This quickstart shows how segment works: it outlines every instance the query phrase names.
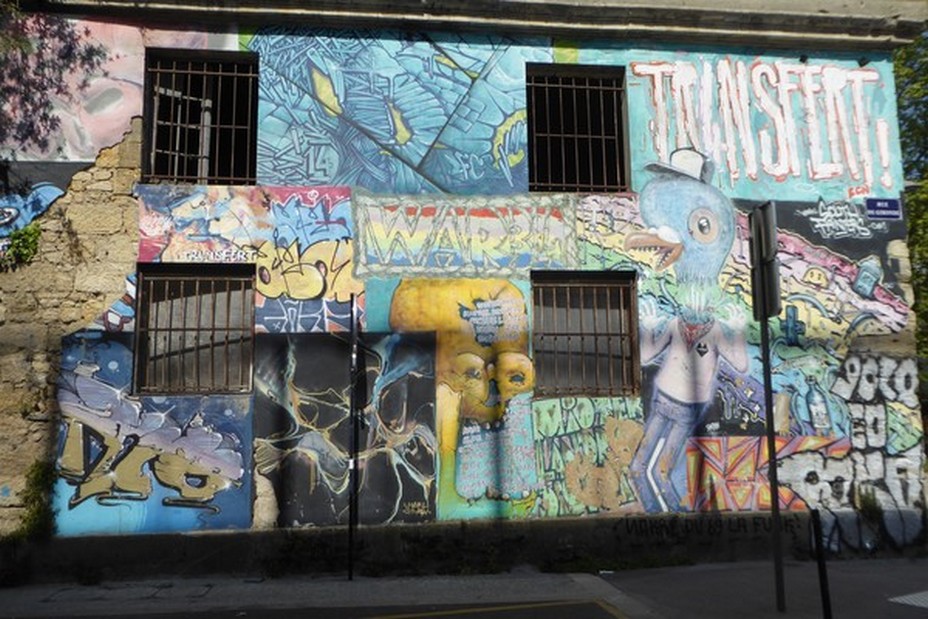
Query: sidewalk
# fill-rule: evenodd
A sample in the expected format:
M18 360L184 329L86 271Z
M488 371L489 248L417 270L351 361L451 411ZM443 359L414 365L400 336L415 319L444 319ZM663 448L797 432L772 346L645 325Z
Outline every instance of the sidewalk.
M787 613L776 613L772 563L744 562L627 571L608 574L543 574L526 569L497 575L415 577L411 578L359 578L350 582L343 576L248 579L224 577L105 583L93 586L62 584L0 589L0 617L96 617L175 613L179 616L195 613L263 609L317 609L306 616L327 617L325 609L361 607L422 609L421 617L429 616L428 607L459 605L473 606L565 601L598 601L616 610L615 615L629 619L823 617L815 563L787 561L785 568ZM833 617L844 619L928 617L928 559L878 559L829 562ZM909 605L890 599L912 595Z

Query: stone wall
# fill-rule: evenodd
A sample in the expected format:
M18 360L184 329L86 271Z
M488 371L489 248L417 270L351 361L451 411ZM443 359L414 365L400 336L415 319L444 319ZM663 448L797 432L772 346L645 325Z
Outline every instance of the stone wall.
M53 457L57 412L55 392L62 336L88 325L125 292L125 276L135 270L138 238L137 203L132 194L140 172L141 142L141 119L136 119L121 143L101 151L93 164L73 177L67 191L37 220L42 230L37 257L29 264L0 274L0 535L16 530L23 510L21 498L27 470L37 459Z

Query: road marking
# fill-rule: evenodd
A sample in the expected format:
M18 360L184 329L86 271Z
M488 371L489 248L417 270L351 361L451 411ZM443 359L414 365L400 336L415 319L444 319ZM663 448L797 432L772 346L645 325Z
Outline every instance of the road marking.
M600 600L596 600L596 604L605 611L617 619L629 619L628 617L616 608L606 602Z
M903 604L924 608L928 608L928 591L921 592L890 598L888 601Z

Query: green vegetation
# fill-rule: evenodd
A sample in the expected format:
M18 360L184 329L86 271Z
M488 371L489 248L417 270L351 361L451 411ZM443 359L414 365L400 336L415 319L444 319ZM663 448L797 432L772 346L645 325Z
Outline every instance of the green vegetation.
M10 234L9 239L9 244L4 254L0 258L0 270L12 269L31 262L37 253L41 230L37 222L32 222L25 227Z
M897 50L894 56L894 65L904 173L908 186L905 196L905 205L908 228L908 242L912 264L912 281L915 297L917 352L919 360L923 424L928 429L928 31L914 42Z
M51 495L56 476L54 463L46 460L38 460L30 467L26 475L26 485L22 495L25 512L19 527L13 536L17 538L37 541L48 540L55 533L54 511L51 505Z

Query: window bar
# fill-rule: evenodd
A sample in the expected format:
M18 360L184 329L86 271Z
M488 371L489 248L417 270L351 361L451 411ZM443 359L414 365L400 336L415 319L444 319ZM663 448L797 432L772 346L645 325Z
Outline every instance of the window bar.
M198 277L195 281L195 288L196 302L195 306L196 318L196 328L194 331L194 339L195 355L194 359L195 375L195 387L198 392L201 388L201 382L200 357L201 353L200 338L201 329L200 324L202 313L200 285L201 281Z
M233 90L231 99L232 103L232 112L229 133L230 144L229 149L232 154L231 167L229 171L230 176L236 175L236 162L235 160L237 152L236 144L237 140L237 134L239 130L238 123L238 80L233 81ZM234 72L237 76L239 68L239 64L234 64ZM222 132L220 129L219 134L221 139ZM220 77L220 89L222 77Z
M580 385L586 385L587 376L586 372L587 356L586 348L588 343L587 336L585 329L584 313L585 309L584 296L585 289L581 286L573 286L577 293L579 322L579 336L578 334L580 354Z
M577 89L575 85L570 91L571 98L573 101L574 125L573 136L574 146L573 151L574 163L574 191L580 189L580 161L579 152L580 144L577 137L580 132L579 121L580 119L577 113Z
M616 299L618 303L618 319L619 325L618 330L620 337L618 342L619 346L619 354L617 358L619 374L624 380L628 375L630 369L628 366L628 348L629 344L628 335L628 325L626 313L630 308L624 287L620 287L616 289ZM623 381L623 389L627 388Z
M248 70L249 77L248 82L248 103L247 107L248 113L248 120L245 133L246 139L246 172L256 168L255 167L252 160L256 157L250 146L254 141L253 133L255 130L255 123L251 122L256 115L256 111L253 104L257 99L254 94L254 90L256 86L258 77L255 73L253 65L249 65Z
M203 91L200 100L200 116L198 120L199 135L196 166L197 170L197 183L206 184L210 174L210 153L212 147L210 143L212 131L213 116L212 103L212 90L213 78L208 75L208 66L205 61L202 66L203 78Z
M152 311L148 312L145 336L145 340L153 343L152 350L146 351L146 356L149 363L146 363L145 374L145 386L150 385L155 379L156 368L152 367L156 358L158 347L158 333L157 328L160 306L155 300L154 288L155 284L155 280L149 280L147 283L149 290L148 296L150 300L150 304L154 306L154 324L152 324ZM144 291L144 285L142 289Z
M215 280L210 280L210 290L211 298L209 323L210 327L210 373L209 377L210 383L210 387L214 388L216 384L215 369L215 351L216 329L216 316L217 300L215 288L216 284Z
M543 83L542 89L545 96L545 123L541 135L545 136L545 151L547 159L545 161L547 168L541 171L546 176L542 179L536 179L539 185L544 185L546 188L551 182L551 90L548 85L547 78Z
M175 139L168 144L169 149L167 153L168 160L173 168L173 175L176 179L181 175L179 156L181 149L182 130L181 126L183 98L178 95L177 82L179 74L177 72L177 63L173 60L171 79L172 87L171 91L172 105L172 109L169 127L173 127L175 134Z
M589 178L589 191L593 192L596 188L596 181L593 170L594 165L593 144L594 129L591 105L591 100L594 93L586 92L586 117L588 120L588 136L586 137L588 154Z
M167 304L168 322L167 331L166 349L162 359L162 385L166 384L170 385L171 377L170 359L172 353L173 323L174 301L170 294L170 280L164 279L165 297Z
M528 111L528 116L531 120L531 125L528 136L529 146L529 152L533 152L538 139L537 132L537 122L538 124L536 99L535 95L536 87L534 80L528 78L529 87L526 94L526 104ZM529 159L531 166L529 177L530 191L534 182L537 182L538 176L538 157L532 155Z
M242 310L241 313L241 320L239 326L239 348L240 362L238 363L239 371L238 385L240 390L244 382L244 377L243 373L245 357L244 353L245 347L245 327L247 322L246 317L246 284L245 280L241 280L241 297L240 301Z
M153 80L152 93L153 105L150 140L151 148L148 154L149 170L153 176L156 169L157 137L159 125L161 98L159 94L160 90L161 76L160 72L155 71L153 74Z
M184 391L187 383L187 367L186 367L188 323L188 297L186 289L188 281L179 281L180 291L182 295L181 322L179 329L180 337L180 350L177 351L180 363L180 389Z
M639 333L638 330L637 317L633 315L629 320L629 330L632 335L631 346L632 368L632 382L636 391L640 390L640 374L634 371L640 367L639 349L638 342ZM637 280L633 280L629 288L630 301L637 298Z
M621 107L618 103L621 96L621 91L615 85L615 79L611 83L613 87L611 94L613 103L612 107L615 130L613 141L614 158L615 164L614 168L615 178L615 187L619 188L623 188L624 183L623 178L623 173L621 167L623 158L619 156L622 147L623 125L620 117Z
M602 333L604 337L597 337L597 343L602 342L605 348L601 351L597 346L598 370L602 370L604 381L596 386L610 393L614 385L613 354L614 356L613 336L610 312L610 287L602 286L597 290L595 295L597 324L594 331L598 334Z
M551 287L553 325L554 331L553 340L555 345L554 350L554 376L556 384L560 382L560 368L561 348L564 344L563 340L559 332L561 328L561 317L558 310L557 288Z
M559 124L558 129L562 136L559 140L560 145L561 159L560 181L562 185L560 189L564 190L563 184L566 183L566 158L565 141L563 137L564 127L563 86L563 79L558 82L559 87L557 92L559 104Z
M602 169L602 175L600 181L602 187L608 186L608 163L606 155L607 147L606 114L606 98L605 89L599 89L598 93L600 101L600 130L599 134L600 148L599 157Z
M564 321L564 330L566 341L566 359L567 379L568 390L573 389L574 371L574 363L572 362L573 340L571 330L572 326L571 311L573 304L571 296L571 289L568 285L565 290L566 294L565 305L563 309Z
M230 280L225 280L225 289L226 307L225 318L224 341L223 356L224 354L225 384L228 385L230 376L229 359L229 339L231 308L231 298L232 292Z
M632 315L628 319L629 344L630 358L629 368L627 373L629 376L629 385L636 391L640 388L640 378L638 374L635 370L639 367L638 329L636 316ZM637 296L637 282L633 279L628 286L629 308L632 302Z
M592 302L593 300L592 317L593 322L591 334L594 346L593 356L594 362L594 388L599 393L601 388L600 373L600 361L601 357L600 350L600 339L599 335L602 325L599 316L599 295L601 287L593 288Z

